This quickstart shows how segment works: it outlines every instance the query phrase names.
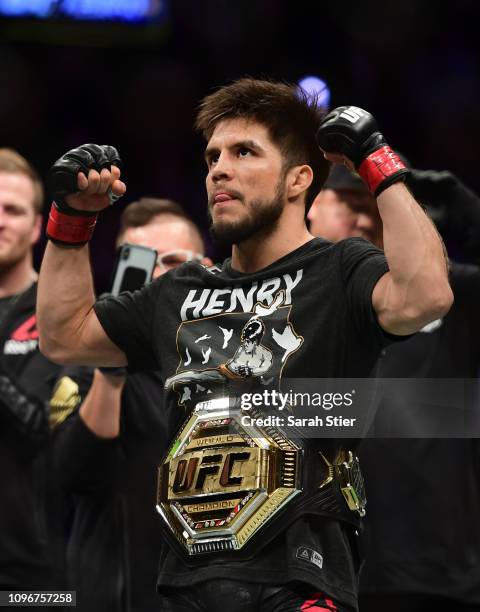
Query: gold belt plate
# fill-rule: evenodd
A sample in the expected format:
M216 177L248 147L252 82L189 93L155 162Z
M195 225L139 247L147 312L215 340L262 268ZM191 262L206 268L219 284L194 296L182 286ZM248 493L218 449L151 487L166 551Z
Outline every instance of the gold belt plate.
M282 508L300 493L300 469L301 449L277 430L242 424L242 409L230 407L228 398L221 398L198 404L178 435L159 470L157 498L157 510L188 554L195 555L207 552L240 549Z

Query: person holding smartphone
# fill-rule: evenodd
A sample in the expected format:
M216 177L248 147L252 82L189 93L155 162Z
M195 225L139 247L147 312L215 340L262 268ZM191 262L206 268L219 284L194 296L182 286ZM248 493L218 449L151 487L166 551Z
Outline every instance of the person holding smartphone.
M123 368L95 369L92 387L80 409L65 422L58 432L55 443L56 470L64 489L73 499L74 511L73 522L68 544L67 566L69 586L77 591L77 606L82 610L109 612L131 609L140 612L152 612L158 609L158 597L155 592L156 570L163 538L154 504L157 470L169 440L180 423L183 413L165 410L163 403L163 384L157 372L130 374ZM145 269L129 266L136 263L142 267L142 259L131 259L131 252L139 245L147 256L154 252L153 279L186 261L194 260L212 263L203 255L204 247L201 233L178 204L169 200L143 198L126 207L121 218L121 227L117 239L117 246L129 245L121 251L128 258L124 267L118 266L113 285L125 290L130 277L129 290L137 289L130 280L145 279L150 262L145 259ZM128 269L138 272L129 277Z

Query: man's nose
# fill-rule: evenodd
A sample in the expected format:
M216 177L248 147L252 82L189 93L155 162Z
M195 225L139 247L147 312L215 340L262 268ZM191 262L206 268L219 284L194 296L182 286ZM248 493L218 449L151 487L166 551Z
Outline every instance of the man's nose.
M215 164L212 169L211 174L212 180L215 182L222 180L231 178L233 175L233 169L231 161L227 154L222 153L218 158Z

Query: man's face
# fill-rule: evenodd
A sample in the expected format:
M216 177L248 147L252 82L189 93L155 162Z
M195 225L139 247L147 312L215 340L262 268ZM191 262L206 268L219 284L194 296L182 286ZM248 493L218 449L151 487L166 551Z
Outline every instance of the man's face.
M309 211L307 216L310 223L310 232L315 236L320 236L332 242L336 242L349 236L352 228L353 215L347 205L340 199L335 191L331 189L323 189L316 197Z
M243 344L245 352L248 354L252 353L254 348L255 344L252 340L248 339L246 339Z
M208 167L206 182L212 235L220 242L226 244L237 244L246 240L261 231L273 228L281 215L285 202L285 175L282 164L283 160L280 150L271 140L266 127L256 122L243 119L233 119L220 122L215 129L207 145L205 156Z
M10 269L30 255L31 249L34 244L39 238L41 226L41 216L35 213L33 204L35 196L34 187L30 179L23 174L0 172L0 270Z
M199 240L195 235L190 226L178 217L164 214L153 218L148 224L138 227L132 227L127 229L122 237L122 243L128 242L129 243L149 247L156 250L160 257L165 253L172 253L165 262L165 266L162 267L158 265L154 268L153 278L156 278L170 269L175 267L186 261L181 251L190 251L194 253L201 253L202 247ZM173 253L179 250L178 257Z
M358 236L367 239L378 247L383 249L383 228L376 201L374 197L366 190L354 189L337 189L336 192L339 198L349 209L351 213L351 228L349 232L349 236Z
M362 237L370 241L378 247L383 249L383 227L375 198L365 190L357 189L325 189L317 196L320 200L323 210L318 206L309 212L308 217L311 221L310 231L317 236L323 236L330 240L335 241L348 237ZM328 214L322 215L326 210Z

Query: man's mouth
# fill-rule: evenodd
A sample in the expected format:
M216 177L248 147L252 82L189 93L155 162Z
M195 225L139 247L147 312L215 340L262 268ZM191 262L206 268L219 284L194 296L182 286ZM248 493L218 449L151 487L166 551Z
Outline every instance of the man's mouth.
M219 192L214 196L213 203L214 204L218 204L227 202L232 201L236 199L233 194L231 194L227 192Z

